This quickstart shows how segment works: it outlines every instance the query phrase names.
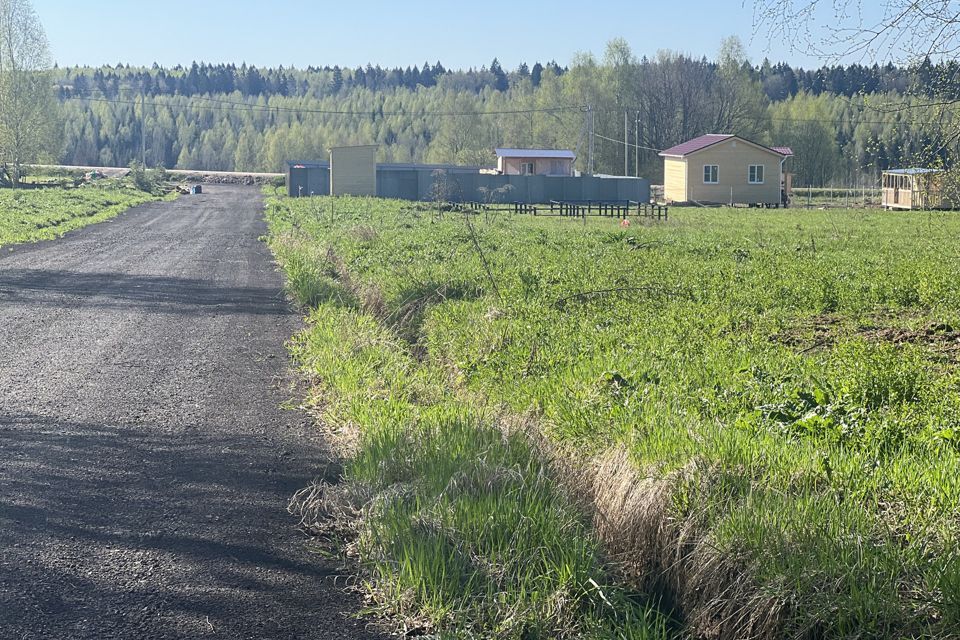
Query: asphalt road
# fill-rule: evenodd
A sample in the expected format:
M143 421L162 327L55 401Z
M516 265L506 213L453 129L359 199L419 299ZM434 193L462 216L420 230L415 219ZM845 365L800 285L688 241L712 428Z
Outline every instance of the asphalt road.
M289 496L323 470L324 445L304 414L279 408L289 396L284 343L300 324L281 294L281 279L260 236L266 232L257 189L209 185L203 195L139 207L110 222L81 229L60 240L2 250L0 257L0 639L373 638L367 624L349 616L360 603L343 589L347 579L313 550L285 509Z

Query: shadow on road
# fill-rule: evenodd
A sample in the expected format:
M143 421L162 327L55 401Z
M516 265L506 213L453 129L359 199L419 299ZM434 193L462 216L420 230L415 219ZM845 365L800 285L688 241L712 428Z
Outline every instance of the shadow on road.
M111 621L128 630L133 617L173 615L180 625L199 616L217 626L230 625L221 615L256 602L268 623L272 610L289 610L292 600L309 612L309 591L297 594L298 583L334 576L330 571L260 540L263 513L274 513L277 493L289 495L311 479L303 476L304 460L270 436L205 436L213 430L201 425L184 427L181 433L162 435L163 429L72 423L40 415L0 413L0 562L0 607L5 629L38 630L38 620L55 613L79 623L95 615L99 629ZM158 582L167 585L209 584L217 587L156 589ZM248 522L250 538L237 537L237 524ZM36 585L29 593L16 592L17 583ZM78 542L85 554L77 556Z
M35 269L2 269L0 273L0 303L12 303L61 308L121 308L125 310L138 309L162 313L183 314L216 312L227 314L282 315L290 313L282 291L272 288L220 285L209 280L165 276L135 275L114 272L100 273Z

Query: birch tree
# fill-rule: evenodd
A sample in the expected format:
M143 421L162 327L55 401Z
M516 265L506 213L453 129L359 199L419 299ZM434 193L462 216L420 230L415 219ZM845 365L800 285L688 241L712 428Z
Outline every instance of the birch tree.
M960 52L960 0L886 0L882 4L860 0L757 0L755 4L755 29L767 31L771 37L791 42L829 62L856 59L895 61L913 68L917 80L904 90L905 99L898 95L863 100L859 106L869 119L893 120L900 131L895 132L895 138L904 138L921 131L922 143L897 149L892 158L895 165L939 168L947 171L949 182L960 186L960 95L957 91L957 70L951 65L940 66L942 73L934 73L930 58L940 61L955 59Z
M57 105L55 101L50 74L50 57L48 43L42 26L29 0L0 0L0 161L7 181L16 188L22 178L24 164L39 161L54 150Z

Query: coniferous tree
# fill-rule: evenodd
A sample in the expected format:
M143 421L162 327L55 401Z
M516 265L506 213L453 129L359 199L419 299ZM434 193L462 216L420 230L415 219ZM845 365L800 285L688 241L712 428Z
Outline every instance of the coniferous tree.
M541 83L544 68L540 62L536 62L531 71L531 78L532 86L535 88L539 87Z
M339 66L335 66L333 70L333 74L330 86L330 91L334 94L340 93L344 85L344 80L342 71ZM363 73L361 69L359 73Z
M509 87L508 79L497 58L495 58L492 62L489 70L495 79L494 84L494 88L498 91L506 91Z

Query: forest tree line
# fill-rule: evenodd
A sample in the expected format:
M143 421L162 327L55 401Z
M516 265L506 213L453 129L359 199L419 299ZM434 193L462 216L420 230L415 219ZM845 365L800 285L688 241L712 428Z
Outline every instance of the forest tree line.
M64 131L56 156L64 164L127 166L144 156L147 166L208 170L283 171L287 161L323 159L331 146L378 143L380 161L491 165L495 146L566 148L578 151L578 169L588 170L591 129L594 135L594 169L596 173L641 175L659 182L663 165L656 152L703 133L735 133L764 144L792 146L796 154L792 167L797 185L858 185L875 181L880 170L891 166L949 163L955 151L949 135L954 125L953 110L938 98L957 95L960 66L952 60L934 64L928 59L910 67L853 64L806 70L768 61L751 65L737 39L726 39L715 61L666 51L638 59L624 39L611 40L602 58L582 53L564 67L550 61L504 70L497 60L479 69L449 70L438 63L402 68L308 67L304 69L202 64L172 68L100 67L54 68L53 77Z

